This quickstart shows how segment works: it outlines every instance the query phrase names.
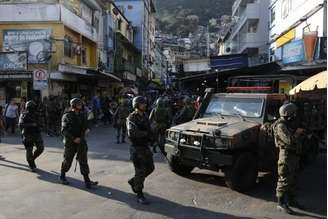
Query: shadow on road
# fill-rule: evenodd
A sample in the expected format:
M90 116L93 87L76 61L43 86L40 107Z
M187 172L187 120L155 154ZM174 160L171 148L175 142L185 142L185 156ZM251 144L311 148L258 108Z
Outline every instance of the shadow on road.
M186 206L182 205L160 197L149 194L146 194L149 199L153 204L146 206L141 205L136 202L136 197L131 193L127 193L117 189L104 186L100 185L93 189L85 189L83 186L85 182L72 178L67 177L71 184L69 186L75 189L79 189L101 197L106 198L124 203L130 207L137 210L159 214L167 217L176 218L221 218L234 219L243 218L247 219L247 217L239 217L231 215L220 213L214 212L209 210ZM52 183L59 184L59 174L54 172L47 172L42 170L38 170L37 173L40 180L46 181Z
M83 181L73 178L67 177L71 184L72 189L77 189L85 191L95 195L114 200L124 203L134 209L147 212L156 213L167 217L178 218L219 218L236 219L243 218L247 219L247 217L239 217L222 213L219 213L204 209L182 205L160 197L149 194L146 195L152 203L150 206L144 206L137 203L135 195L112 188L100 185L93 189L85 189ZM274 193L275 183L269 177L270 175L265 177L263 182L259 184L257 188L245 194L248 195L267 200L274 201ZM209 183L214 185L223 186L225 181L220 176L212 176L208 174L198 173L190 175L188 178L202 182ZM39 169L36 172L38 179L55 184L60 184L59 179L59 173L53 172L49 172ZM0 160L0 166L2 166L30 172L28 165L23 164L4 159L5 160ZM295 216L304 217L309 217L321 219L327 217L321 215L325 215L322 208L318 209L307 209L308 212L319 214L320 216L317 216L303 212L295 212ZM310 200L310 197L302 197ZM319 201L323 201L325 206L326 201L322 200Z
M298 199L305 205L307 213L300 212L296 212L296 216L304 217L307 216L315 218L327 218L324 216L327 212L327 196L326 198L327 189L326 185L327 185L326 177L327 172L326 165L327 159L325 154L321 154L315 162L300 173L298 191L299 195ZM242 194L259 199L265 200L271 202L276 202L275 192L277 179L275 175L271 173L266 173L258 177L258 181L255 187L248 191ZM193 173L185 177L196 181L203 183L220 186L226 186L224 180L223 176L212 175L209 173ZM315 214L320 215L319 217L311 214ZM313 184L314 182L316 182L314 187Z

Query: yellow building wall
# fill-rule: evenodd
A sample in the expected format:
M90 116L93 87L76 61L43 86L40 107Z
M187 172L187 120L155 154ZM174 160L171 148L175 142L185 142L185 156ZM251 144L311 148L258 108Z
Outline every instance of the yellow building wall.
M83 46L86 50L86 54L87 58L86 59L87 63L86 66L91 67L96 67L97 65L97 44L92 41L84 37L82 37L82 48Z
M69 36L72 40L75 46L76 45L81 45L81 35L78 33L66 27L64 29L64 36ZM77 65L81 65L81 55L78 54L73 51L73 56L71 57L64 56L64 61L66 64Z
M63 39L64 33L64 25L60 23L28 23L10 24L0 23L0 45L2 48L3 42L3 30L10 29L50 29L51 31L51 37L55 40L52 40L52 52L53 50L51 61L51 65L52 69L57 67L58 63L60 63L61 60L64 54L64 46L63 41L59 40ZM29 70L32 70L36 68L48 68L48 65L43 64L29 64Z
M73 57L64 57L64 39L65 35L71 37L75 45L79 45L87 50L87 67L97 67L97 44L91 41L84 37L80 34L68 28L61 23L52 23L44 22L42 23L22 23L14 24L4 23L0 23L0 48L3 44L3 30L10 29L51 29L52 47L52 57L50 62L52 70L58 69L58 64L62 64L81 65L81 54L78 54L73 51ZM29 70L32 70L36 68L41 68L48 69L48 64L29 64Z

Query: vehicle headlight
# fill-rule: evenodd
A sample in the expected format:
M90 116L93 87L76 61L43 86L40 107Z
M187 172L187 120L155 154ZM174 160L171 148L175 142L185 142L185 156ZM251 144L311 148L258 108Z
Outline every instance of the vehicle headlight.
M195 141L192 143L196 146L200 146L201 142L200 144L200 141Z

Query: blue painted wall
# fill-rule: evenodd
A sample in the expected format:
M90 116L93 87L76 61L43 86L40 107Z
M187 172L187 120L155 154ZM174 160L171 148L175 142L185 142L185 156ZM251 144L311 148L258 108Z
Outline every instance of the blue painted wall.
M144 5L144 1L142 0L116 0L115 3L120 9L123 8L123 12L126 18L131 22L133 27L134 27L135 32L134 33L134 44L138 49L142 51L143 38L143 34L144 14L145 10ZM131 9L128 8L130 7Z

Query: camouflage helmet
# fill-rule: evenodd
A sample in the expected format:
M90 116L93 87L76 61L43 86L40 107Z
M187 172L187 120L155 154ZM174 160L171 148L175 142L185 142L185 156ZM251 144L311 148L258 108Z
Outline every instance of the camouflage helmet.
M77 98L74 98L70 100L70 105L73 109L74 108L79 104L83 104L82 103L81 99Z
M296 114L297 108L295 104L291 103L287 103L287 104L282 105L279 110L280 117L290 117Z
M134 108L138 108L139 104L145 104L147 103L145 98L141 96L136 96L138 97L134 97L132 103L133 108L136 109Z
M161 97L159 97L156 102L156 106L159 107L164 107L165 105L165 99Z
M36 109L37 106L35 102L33 101L28 101L27 103L26 101L25 108L28 110L32 110Z

